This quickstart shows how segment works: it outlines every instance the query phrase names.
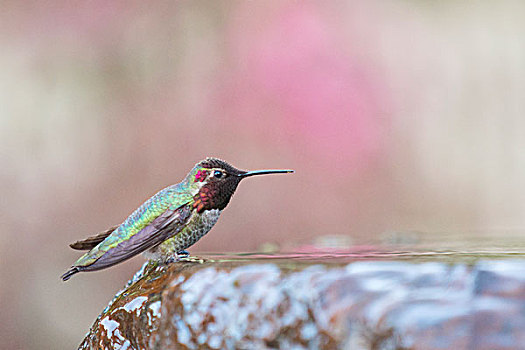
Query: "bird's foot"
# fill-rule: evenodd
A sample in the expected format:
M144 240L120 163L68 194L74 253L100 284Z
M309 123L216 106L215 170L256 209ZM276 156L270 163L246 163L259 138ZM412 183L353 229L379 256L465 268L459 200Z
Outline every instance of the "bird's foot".
M169 257L165 260L166 264L168 264L180 261L181 258L187 258L191 255L190 254L189 252L185 250L180 250L182 251L179 251L175 254Z
M187 250L182 250L177 252L178 257L183 258L187 258L191 255L190 254Z
M180 258L177 254L176 256L172 256L168 257L165 261L166 264L170 264L176 262L177 262L181 259Z

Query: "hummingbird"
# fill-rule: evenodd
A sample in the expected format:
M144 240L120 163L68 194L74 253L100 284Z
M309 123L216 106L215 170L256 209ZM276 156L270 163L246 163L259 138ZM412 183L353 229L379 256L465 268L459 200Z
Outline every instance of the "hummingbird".
M228 204L238 185L242 179L258 175L284 173L293 173L293 170L269 170L247 171L240 170L222 160L215 158L207 158L195 165L182 182L162 189L145 202L120 224L98 234L69 245L75 250L89 250L75 262L72 267L60 277L65 281L78 272L102 270L144 252L147 258L166 262L177 261L180 256L189 255L186 250L209 232L217 221L222 211Z

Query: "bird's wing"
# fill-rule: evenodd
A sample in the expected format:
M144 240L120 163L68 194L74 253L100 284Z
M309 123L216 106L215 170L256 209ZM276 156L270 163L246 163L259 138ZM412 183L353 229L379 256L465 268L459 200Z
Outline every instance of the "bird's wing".
M150 234L154 241L158 240L155 235L159 230L153 228L162 227L163 223L178 222L182 220L187 220L185 213L185 207L192 199L193 194L187 190L183 183L170 186L158 192L144 203L137 209L120 225L114 230L102 241L76 261L73 267L84 269L93 264L105 254L123 244L130 244L125 242L132 239L134 236L139 234L147 242ZM142 242L142 239L135 238L130 242ZM141 250L147 249L149 243L143 243L146 247ZM133 254L139 254L133 250Z
M115 246L109 249L101 250L98 246L78 260L62 277L65 280L69 279L71 275L81 271L91 271L103 269L117 264L161 243L179 232L190 217L193 208L189 205L185 205L173 210L169 209L160 215L148 225L132 236L128 239L122 240Z
M128 240L145 228L157 222L162 222L169 214L168 210L175 211L189 203L192 199L192 195L178 184L166 188L158 192L139 207L116 229L104 239L104 240L83 256L74 264L77 266L86 266L93 263L111 249L113 249L121 243Z
M72 249L79 250L90 250L106 239L113 231L119 227L119 225L116 225L102 232L95 235L82 240L77 241L69 245Z
M130 238L121 242L115 247L109 250L89 266L85 266L84 270L99 270L117 264L161 243L179 232L183 228L191 213L191 207L187 205L174 210L168 210L156 218L152 223L141 230Z

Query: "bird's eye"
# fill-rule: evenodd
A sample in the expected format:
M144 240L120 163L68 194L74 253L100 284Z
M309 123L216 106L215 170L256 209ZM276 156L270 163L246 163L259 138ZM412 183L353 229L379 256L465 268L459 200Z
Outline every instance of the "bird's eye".
M218 170L215 170L213 174L214 177L219 179L223 177L224 173Z

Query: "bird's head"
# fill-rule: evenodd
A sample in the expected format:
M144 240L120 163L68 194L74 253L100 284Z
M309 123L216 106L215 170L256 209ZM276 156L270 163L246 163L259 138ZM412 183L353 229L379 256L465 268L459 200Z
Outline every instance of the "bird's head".
M294 170L269 170L247 171L237 169L225 161L215 158L208 158L198 163L187 176L186 180L191 187L198 188L198 192L194 197L194 207L200 212L206 210L217 209L222 210L227 206L240 181L247 177L258 175L282 173L292 173Z

